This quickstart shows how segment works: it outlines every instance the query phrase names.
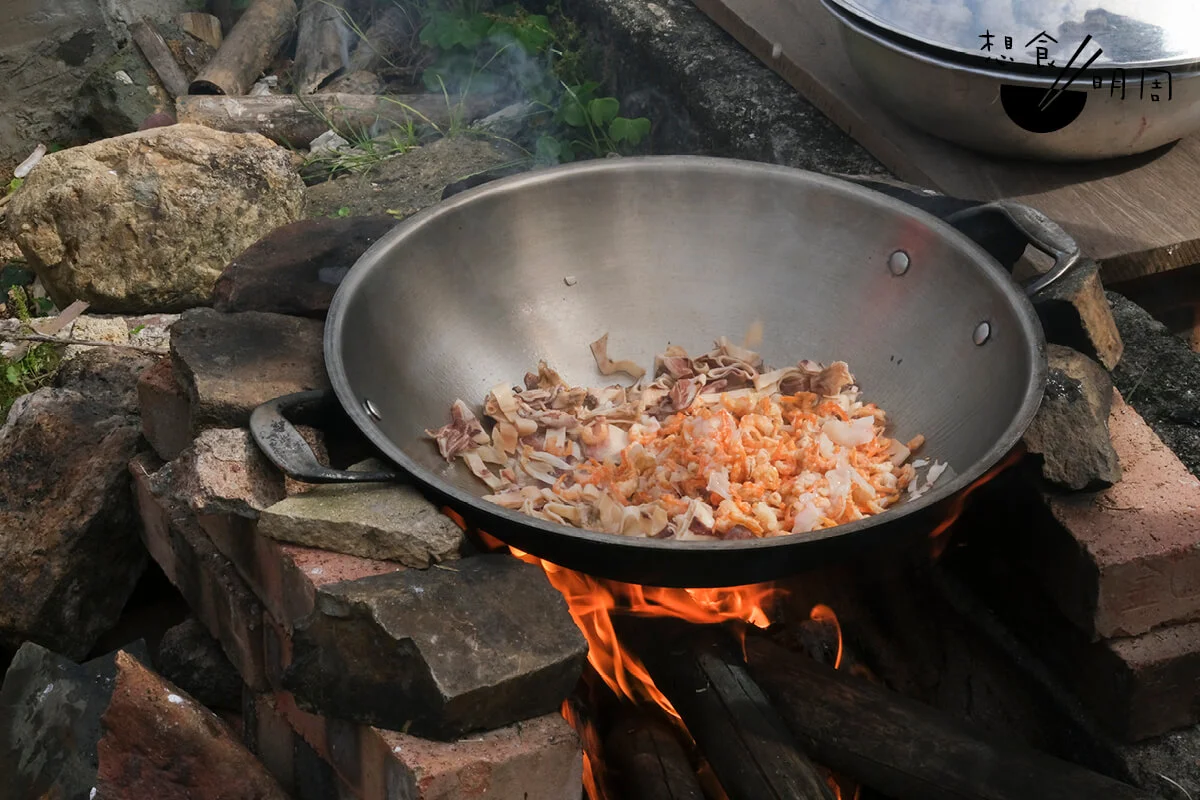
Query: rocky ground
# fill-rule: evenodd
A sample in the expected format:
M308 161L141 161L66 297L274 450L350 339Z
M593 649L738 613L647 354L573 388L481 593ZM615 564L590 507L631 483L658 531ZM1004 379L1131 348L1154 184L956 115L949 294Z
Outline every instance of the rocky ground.
M269 52L252 97L266 111L199 119L183 114L129 28L148 14L185 79L193 80L220 51L179 16L197 4L123 0L51 0L59 16L38 14L42 4L15 0L0 11L0 102L0 163L6 177L42 144L46 154L0 193L0 664L8 669L0 694L0 738L0 775L13 776L18 796L155 797L183 790L203 800L237 786L238 797L456 797L464 785L551 800L578 783L578 740L556 712L582 665L583 645L565 608L525 618L522 610L560 602L537 568L478 553L439 509L410 487L315 487L286 479L258 452L246 428L253 407L280 394L329 387L321 352L324 317L337 286L355 260L399 221L479 182L572 159L658 153L701 153L761 160L831 173L886 178L878 163L684 0L570 0L499 19L432 15L424 39L392 3L346 2L355 30L340 29L351 65L321 77L308 96L405 98L356 116L354 101L318 114L293 104L307 50ZM1038 308L1052 340L1049 402L1026 442L1057 489L1094 489L1120 481L1120 467L1106 428L1114 385L1195 475L1200 471L1200 358L1125 298L1104 295L1093 267ZM473 639L474 650L436 648L438 614L454 605L464 641L477 613L524 595L503 631L537 656L517 667L505 661L503 637ZM374 454L360 439L302 430L307 441L330 463L346 468ZM497 69L469 71L472 85L455 96L427 91L426 75L460 81L462 58L493 55ZM1148 748L1132 772L1156 770L1164 750ZM1192 753L1194 733L1171 734L1170 752ZM600 83L580 99L561 91L566 80ZM940 208L953 200L908 197Z

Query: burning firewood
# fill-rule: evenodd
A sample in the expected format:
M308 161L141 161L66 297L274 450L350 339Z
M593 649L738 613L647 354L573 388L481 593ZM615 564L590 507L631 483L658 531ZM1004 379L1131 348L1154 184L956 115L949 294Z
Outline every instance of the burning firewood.
M1020 747L986 740L969 726L919 703L791 652L758 636L748 636L745 644L750 676L772 701L788 727L814 759L897 800L1022 800L1035 797L1047 800L1100 797L1116 800L1148 800L1148 795L1139 790L1064 761Z
M730 798L778 798L782 800L832 800L833 796L822 775L797 744L768 699L748 675L723 632L670 619L622 619L619 632L646 667L658 689L669 699Z
M644 712L628 711L613 722L605 743L605 763L614 773L629 800L704 800L699 781L675 733L668 724Z

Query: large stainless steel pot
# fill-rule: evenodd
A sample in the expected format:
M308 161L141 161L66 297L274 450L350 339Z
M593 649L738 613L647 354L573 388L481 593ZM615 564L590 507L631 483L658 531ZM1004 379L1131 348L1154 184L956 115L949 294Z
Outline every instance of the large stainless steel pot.
M1003 156L1062 161L1093 160L1142 153L1200 131L1200 5L1191 0L1108 0L1101 2L1022 0L1000 3L935 0L920 5L901 0L821 0L838 22L848 59L877 101L892 113L923 131L972 149ZM1090 66L1075 77L1069 89L1041 110L1046 93L1061 87L1098 52ZM1087 36L1091 36L1068 71L1062 72Z
M985 250L947 223L878 192L815 174L757 163L694 157L657 157L592 161L512 177L463 193L400 224L363 255L338 289L325 326L327 369L340 404L366 436L405 473L480 528L523 550L567 567L605 577L654 585L713 586L763 581L883 547L927 539L952 499L1014 448L1039 405L1046 371L1042 331L1026 294ZM930 493L873 518L810 534L746 541L679 542L595 533L531 518L481 500L486 488L458 464L446 464L424 431L443 424L456 397L476 406L496 382L515 382L542 358L577 385L602 383L587 344L609 331L612 354L648 364L670 342L701 353L720 335L740 336L755 319L764 322L763 354L768 363L791 364L800 358L848 361L868 397L889 411L901 439L923 432L928 442L923 455L948 462L951 469ZM276 465L303 480L387 479L387 474L356 475L318 467L279 412L295 397L257 409L251 423L256 439ZM1069 268L1079 254L1063 231L1025 206L998 205L971 214L1004 213L1057 262L1054 270L1038 280L1035 290Z

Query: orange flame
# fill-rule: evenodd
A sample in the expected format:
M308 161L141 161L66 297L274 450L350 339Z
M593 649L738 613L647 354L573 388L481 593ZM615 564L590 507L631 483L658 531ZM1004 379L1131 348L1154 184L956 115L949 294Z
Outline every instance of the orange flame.
M569 700L564 700L561 709L561 715L580 735L583 746L583 784L586 792L586 796L592 800L603 800L605 794L600 787L596 777L596 772L593 762L599 752L598 735L593 725L581 719L575 712L571 705Z
M714 624L738 620L764 629L771 623L767 611L782 593L771 584L712 589L673 589L635 585L595 578L564 568L510 547L512 554L528 562L542 566L553 586L564 595L573 618L589 643L588 660L598 675L617 696L635 702L651 701L680 723L679 715L670 702L658 689L644 665L618 641L612 622L612 612L642 616L675 618L699 624Z
M834 669L840 669L843 658L843 637L840 623L836 614L829 606L822 604L815 605L810 613L810 619L817 622L831 623L835 628L837 635L837 649L835 658Z

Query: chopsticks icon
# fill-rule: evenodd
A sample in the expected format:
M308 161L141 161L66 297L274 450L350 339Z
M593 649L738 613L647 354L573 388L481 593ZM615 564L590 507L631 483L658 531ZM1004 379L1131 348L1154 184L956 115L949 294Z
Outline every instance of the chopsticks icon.
M1083 40L1071 58L1056 77L1054 82L1043 97L1038 106L1039 111L1044 111L1093 63L1103 52L1102 48L1098 48L1096 52L1080 67L1072 74L1070 78L1061 89L1057 88L1059 82L1092 39L1089 33Z

